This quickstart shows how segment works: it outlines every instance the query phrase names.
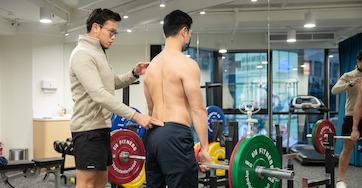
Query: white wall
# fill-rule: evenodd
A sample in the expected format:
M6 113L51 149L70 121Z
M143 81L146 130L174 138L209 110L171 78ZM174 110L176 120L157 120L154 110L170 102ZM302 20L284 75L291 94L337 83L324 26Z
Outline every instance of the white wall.
M26 35L21 35L19 36L14 36L0 37L1 77L0 85L1 91L1 121L0 125L1 127L0 140L4 142L5 146L3 152L4 156L8 157L8 152L9 148L29 148L29 152L32 156L32 118L32 90L33 86L32 79L32 56L33 58L32 49L33 49L32 42L32 36Z
M60 108L59 105L64 107L65 101L65 82L68 80L65 80L65 72L67 72L65 64L63 60L64 56L64 52L63 37L35 36L33 36L32 59L33 67L32 65L33 78L32 76L33 90L33 97L32 102L33 112L33 116L37 118L57 116L59 115ZM55 82L57 86L57 90L53 92L43 92L41 88L41 80L51 80Z

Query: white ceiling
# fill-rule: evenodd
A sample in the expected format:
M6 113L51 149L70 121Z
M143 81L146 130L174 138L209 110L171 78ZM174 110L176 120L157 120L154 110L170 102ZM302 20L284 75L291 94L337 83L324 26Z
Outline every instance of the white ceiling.
M290 29L295 29L297 34L310 33L333 33L336 40L340 40L358 33L362 32L362 0L258 0L256 3L249 0L165 0L166 8L159 8L160 0L0 0L0 35L13 35L23 32L32 32L56 35L61 35L64 31L66 26L69 32L85 32L85 22L87 17L92 10L99 7L111 9L123 15L126 11L129 15L129 19L123 19L119 25L119 30L124 31L128 28L135 30L155 30L163 31L159 22L166 14L175 9L179 9L189 13L194 18L193 30L199 33L212 33L229 35L232 41L234 36L250 33L265 33L269 30L271 34L285 33ZM53 24L49 25L39 24L39 9L42 5L51 9L54 14ZM309 10L315 14L317 27L310 29L303 28L304 20L304 14ZM205 10L207 14L203 15L198 14L200 10Z

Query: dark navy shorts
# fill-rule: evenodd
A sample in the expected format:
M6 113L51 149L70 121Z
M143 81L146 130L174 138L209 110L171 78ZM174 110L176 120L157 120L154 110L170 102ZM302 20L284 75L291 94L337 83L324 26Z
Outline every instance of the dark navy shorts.
M352 131L353 121L353 116L345 116L344 119L344 123L343 121L341 136L350 136ZM358 129L360 133L361 135L362 133L362 121L361 122L360 120Z
M73 132L72 135L74 150L74 155L75 159L76 169L81 170L89 170L106 171L108 166L112 165L112 157L110 145L110 128L100 129L88 131L80 132Z
M192 132L190 127L177 123L169 122L165 122L163 127L153 126L155 127L147 131L145 140L146 154L146 178L147 188L163 188L167 186L170 188L198 188L198 164L196 161L193 147L194 143Z

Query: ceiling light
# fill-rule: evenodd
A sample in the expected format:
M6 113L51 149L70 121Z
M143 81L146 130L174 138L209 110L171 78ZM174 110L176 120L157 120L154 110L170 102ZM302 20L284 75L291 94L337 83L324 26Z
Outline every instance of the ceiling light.
M129 17L127 13L125 13L123 17L124 19L128 19Z
M263 66L261 65L257 65L256 68L259 69L263 68Z
M205 10L201 10L203 11L200 11L201 16L202 15L206 14Z
M264 64L268 64L268 62L267 61L263 61L260 63Z
M257 2L257 0L251 0L251 2Z
M287 34L287 42L292 43L292 42L296 42L296 31L294 30L289 30Z
M163 19L162 21L161 19L160 24L162 24L163 26L164 23Z
M334 57L331 53L329 56L329 58L333 58Z
M132 29L127 29L127 32L130 33L132 32Z
M228 51L225 49L221 49L220 48L219 53L226 53Z
M40 7L40 22L43 23L51 23L52 21L51 17L51 13L50 10L45 7Z
M310 11L309 10L306 14L305 12L305 22L304 27L307 28L312 28L316 26L315 22L315 18L314 14Z
M161 2L159 6L163 8L166 7L164 0L161 0Z

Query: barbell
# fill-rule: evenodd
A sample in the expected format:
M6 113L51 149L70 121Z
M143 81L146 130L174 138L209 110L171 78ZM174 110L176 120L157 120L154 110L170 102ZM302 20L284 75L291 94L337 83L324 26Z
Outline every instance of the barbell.
M293 171L281 169L281 161L279 155L279 153L272 140L264 135L249 135L238 142L237 147L234 148L229 165L223 164L203 163L201 164L211 168L228 170L230 187L245 187L246 184L250 187L278 187L281 179L286 179L290 180L294 179L294 173ZM136 178L143 168L145 158L145 149L142 140L132 131L124 129L113 132L111 136L111 146L113 163L109 168L108 175L111 181L117 184L124 184L129 182Z
M336 136L336 132L335 127L332 122L331 122L328 120L320 120L315 123L313 128L312 130L312 134L307 134L306 136L307 138L311 138L313 147L314 147L316 151L322 154L325 154L325 150L324 143L327 142L328 134L329 133L333 133L334 142L337 139L351 139L351 136ZM357 140L361 140L362 139L361 137Z

